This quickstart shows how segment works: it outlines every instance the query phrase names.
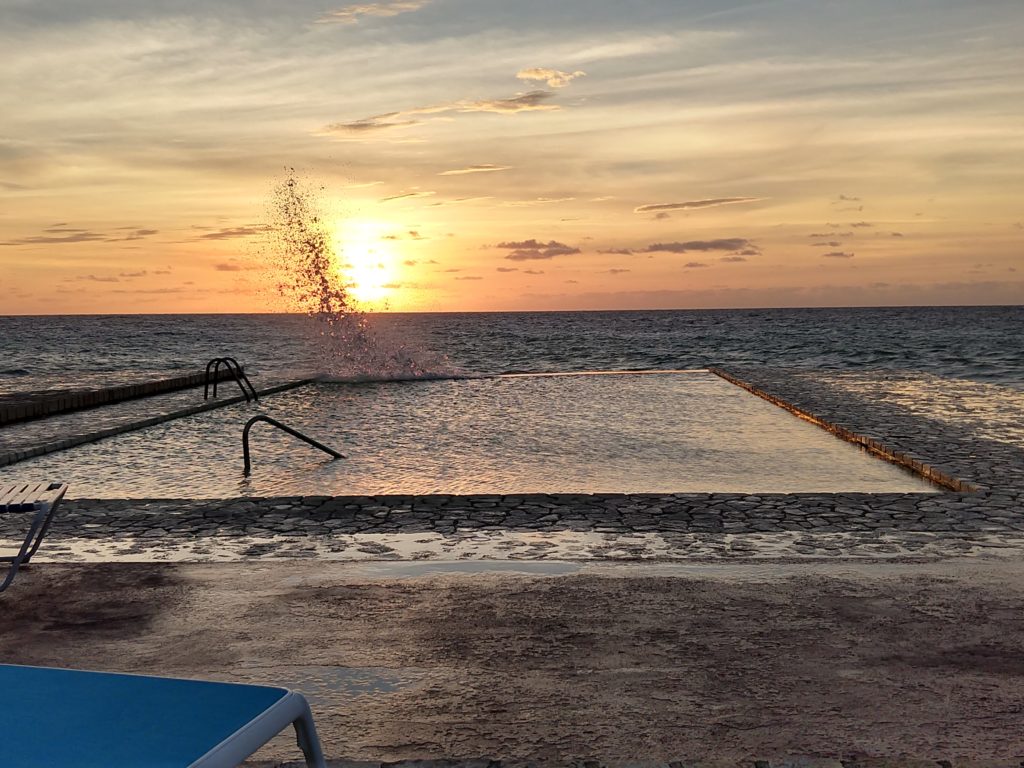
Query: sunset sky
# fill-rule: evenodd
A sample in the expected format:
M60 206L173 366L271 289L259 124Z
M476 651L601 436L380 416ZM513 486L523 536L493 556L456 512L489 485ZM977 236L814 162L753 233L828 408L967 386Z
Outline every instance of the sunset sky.
M261 268L271 191L291 169L322 192L321 199L358 294L374 308L415 311L1023 303L1024 289L1024 6L1021 0L744 0L392 0L358 3L198 0L149 3L124 0L0 0L0 99L0 314L43 313L264 311L275 309Z

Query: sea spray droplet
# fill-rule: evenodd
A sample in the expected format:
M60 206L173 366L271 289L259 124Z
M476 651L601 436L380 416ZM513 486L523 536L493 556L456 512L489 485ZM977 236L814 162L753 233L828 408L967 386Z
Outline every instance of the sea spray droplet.
M319 357L322 362L321 378L339 380L367 380L435 378L459 375L445 360L427 362L403 344L383 339L370 328L369 318L359 309L350 294L340 258L334 247L334 232L323 216L320 197L323 191L302 181L290 170L288 176L273 189L270 207L269 247L267 251L276 289L290 310L305 314L315 326Z

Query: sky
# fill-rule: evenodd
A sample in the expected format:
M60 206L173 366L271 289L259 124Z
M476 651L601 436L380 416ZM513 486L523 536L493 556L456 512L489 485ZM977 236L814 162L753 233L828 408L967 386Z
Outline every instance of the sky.
M1024 303L1024 5L1018 0L559 0L383 0L379 2L232 0L0 0L0 102L0 314L274 311L278 309L264 269L273 189L293 172L316 193L353 295L368 309L400 311L539 310Z

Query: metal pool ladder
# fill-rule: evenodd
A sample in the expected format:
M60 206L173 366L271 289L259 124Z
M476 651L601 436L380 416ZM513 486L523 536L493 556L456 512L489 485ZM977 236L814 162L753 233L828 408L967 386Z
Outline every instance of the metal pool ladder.
M219 357L208 361L205 372L204 400L209 399L209 392L212 372L213 398L217 398L217 391L220 365L224 365L241 389L247 403L254 400L259 403L259 395L237 361L232 357Z
M252 427L256 422L266 422L326 453L336 459L341 458L346 458L346 456L301 433L294 429L268 416L262 414L253 417L245 424L242 435L244 463L244 476L249 476L251 472L251 467L249 443L249 434Z

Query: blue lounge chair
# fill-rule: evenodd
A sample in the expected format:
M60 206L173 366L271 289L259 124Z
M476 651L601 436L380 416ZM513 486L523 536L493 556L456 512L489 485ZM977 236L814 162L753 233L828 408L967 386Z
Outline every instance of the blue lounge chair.
M0 716L0 763L7 768L50 766L65 768L234 768L292 723L308 767L326 768L309 706L303 696L282 688L38 667L0 665L0 690L10 693Z
M19 512L34 513L23 542L16 554L0 556L0 563L8 563L8 570L0 585L0 593L10 585L22 564L28 563L37 550L49 528L58 505L69 487L64 483L22 483L14 485L0 486L0 513L14 513Z

